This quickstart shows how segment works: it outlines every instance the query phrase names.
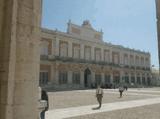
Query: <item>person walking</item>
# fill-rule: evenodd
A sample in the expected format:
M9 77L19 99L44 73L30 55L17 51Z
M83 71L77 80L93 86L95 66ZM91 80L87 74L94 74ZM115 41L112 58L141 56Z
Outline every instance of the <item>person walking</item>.
M41 100L45 100L47 103L46 107L45 108L41 113L41 119L45 119L45 112L48 111L49 106L48 101L48 96L46 91L44 90L42 90L41 93Z
M99 108L100 110L102 103L103 93L103 89L99 86L101 85L98 85L96 91L96 97L99 104L98 110Z
M124 87L122 86L119 87L120 98L122 98L124 89Z

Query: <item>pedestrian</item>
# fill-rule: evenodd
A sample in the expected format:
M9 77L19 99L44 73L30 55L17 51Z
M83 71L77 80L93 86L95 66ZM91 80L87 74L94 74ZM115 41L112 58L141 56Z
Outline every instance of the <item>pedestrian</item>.
M103 89L99 86L101 85L98 85L96 90L96 94L97 100L99 104L98 110L99 109L101 108L103 95Z
M122 98L124 89L124 87L122 86L119 87L120 98Z
M128 86L126 85L124 85L124 89L127 91L128 90Z
M41 119L45 119L45 112L48 111L49 106L48 101L48 96L46 91L44 90L42 90L41 93L41 100L45 100L47 104L45 108L41 113Z

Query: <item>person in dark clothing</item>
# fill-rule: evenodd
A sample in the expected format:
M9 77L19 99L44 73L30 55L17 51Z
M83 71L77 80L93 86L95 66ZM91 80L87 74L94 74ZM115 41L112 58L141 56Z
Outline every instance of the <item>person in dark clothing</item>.
M128 89L128 86L126 85L125 84L124 88L127 92Z
M41 113L41 119L45 119L45 113L48 109L49 107L48 100L48 96L46 91L44 90L42 90L41 93L41 100L45 100L47 102L47 106L45 108Z
M123 94L124 89L123 85L122 87L121 85L119 88L120 96L121 99Z

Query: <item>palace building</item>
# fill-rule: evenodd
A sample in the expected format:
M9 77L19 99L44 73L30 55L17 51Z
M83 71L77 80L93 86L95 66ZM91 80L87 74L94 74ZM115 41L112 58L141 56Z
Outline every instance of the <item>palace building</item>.
M94 87L98 84L105 86L114 85L118 86L120 84L126 84L129 86L142 86L140 85L146 86L151 85L150 53L132 49L128 48L118 45L114 45L110 43L103 42L103 31L96 31L86 19L81 26L74 24L69 21L68 24L67 32L62 32L55 30L50 30L42 28L41 33L41 47L40 78L40 85L43 87L48 87L57 89L62 89L71 88L75 89L84 88L89 88Z

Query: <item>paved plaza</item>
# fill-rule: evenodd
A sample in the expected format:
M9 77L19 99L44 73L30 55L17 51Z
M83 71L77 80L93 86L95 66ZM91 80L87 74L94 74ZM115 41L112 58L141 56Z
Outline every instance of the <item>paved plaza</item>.
M144 89L146 88L143 88L139 89L128 89L130 90L124 92L123 98L119 98L119 94L117 89L105 89L104 91L103 104L101 109L96 109L98 110L92 109L98 106L97 101L95 95L95 90L82 90L70 91L52 92L48 92L49 96L49 111L46 112L46 119L98 119L160 119L160 112L159 114L160 106L160 88L152 88Z

